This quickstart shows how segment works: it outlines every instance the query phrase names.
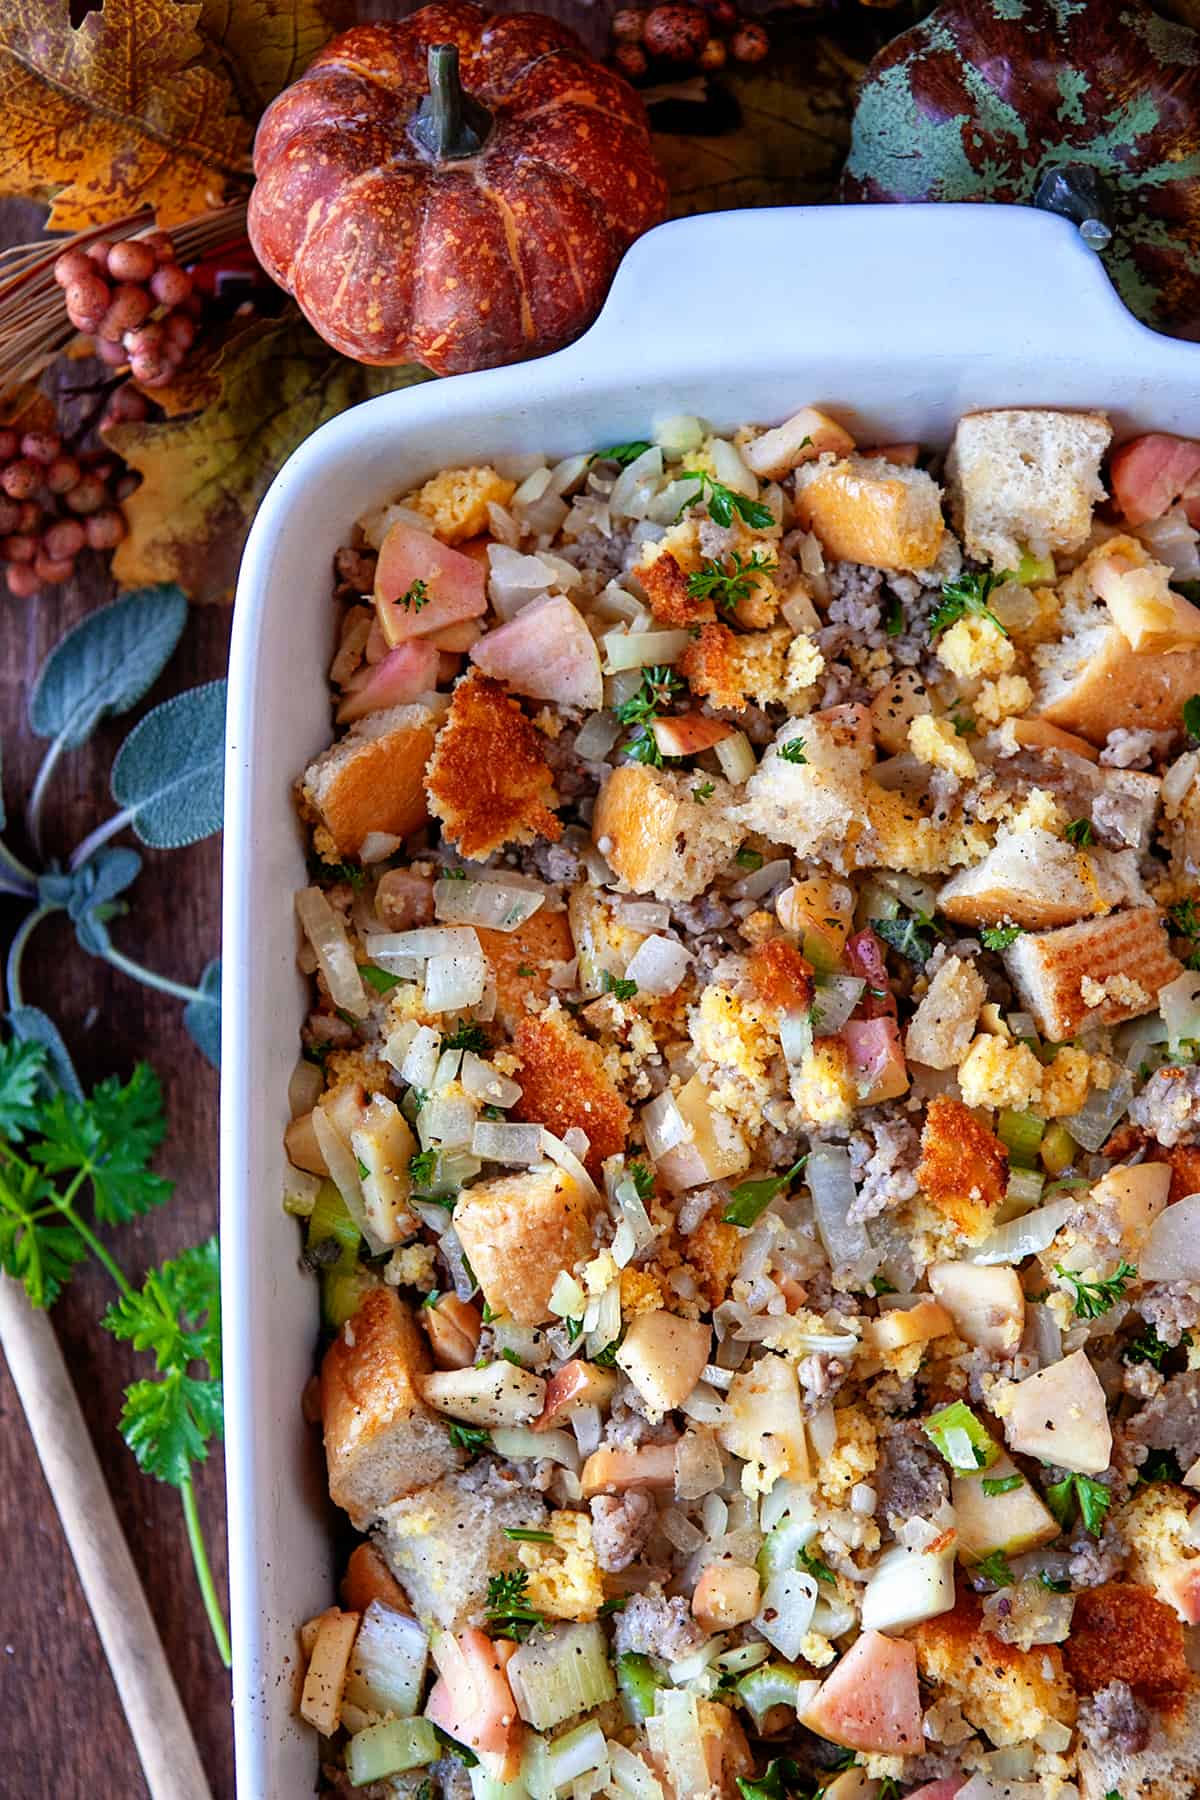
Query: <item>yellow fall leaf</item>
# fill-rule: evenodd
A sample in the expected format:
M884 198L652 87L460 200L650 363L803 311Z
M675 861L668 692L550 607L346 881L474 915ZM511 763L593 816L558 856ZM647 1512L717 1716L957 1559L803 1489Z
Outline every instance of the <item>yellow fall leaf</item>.
M230 186L247 184L250 126L234 109L228 80L202 64L203 46L196 30L200 0L105 0L102 11L89 13L77 29L69 24L67 0L0 0L0 193L52 201L49 229L74 231L151 207L165 228L220 204Z
M198 412L150 423L124 423L109 428L104 439L144 479L123 504L130 532L113 557L112 571L122 589L176 580L194 602L221 602L230 598L245 537L257 505L287 456L322 422L364 398L430 378L421 367L369 368L337 355L291 308L279 318L254 322L226 344L211 374L213 398Z
M242 110L253 123L271 100L303 72L313 57L335 32L353 21L353 9L347 0L201 0L197 30L206 47L208 65L226 73Z

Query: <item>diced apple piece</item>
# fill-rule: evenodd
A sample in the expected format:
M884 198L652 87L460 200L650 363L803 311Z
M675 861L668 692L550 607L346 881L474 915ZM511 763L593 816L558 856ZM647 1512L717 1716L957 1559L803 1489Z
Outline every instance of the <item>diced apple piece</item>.
M398 522L386 533L377 562L374 600L379 622L388 644L393 647L411 638L428 636L464 619L483 615L487 609L485 570L479 561L445 544L423 530ZM414 583L423 582L425 591L413 594Z
M1110 454L1110 474L1114 498L1129 525L1135 527L1161 517L1181 497L1189 497L1200 481L1200 442L1164 433L1147 433L1127 441Z
M712 1633L729 1629L752 1619L758 1610L761 1594L759 1578L754 1568L729 1562L708 1564L702 1572L693 1594L691 1611L699 1623Z
M954 1475L950 1486L957 1525L959 1553L965 1563L974 1563L999 1550L1006 1555L1018 1555L1054 1540L1060 1528L1033 1488L1009 1457L1002 1454L987 1471L976 1475ZM987 1492L982 1485L986 1475L989 1484L1010 1480L1016 1474L1021 1484L1002 1493Z
M1099 750L1086 740L1071 732L1065 731L1038 717L1010 720L1013 736L1018 744L1029 748L1062 750L1094 763L1099 762Z
M871 704L871 713L875 738L882 749L894 756L908 750L908 728L914 718L930 713L932 709L926 684L916 670L904 667L876 694Z
M472 1424L488 1426L525 1426L537 1417L545 1401L546 1380L514 1364L501 1360L478 1367L434 1372L421 1378L418 1385L427 1404L449 1416Z
M801 1716L800 1723L833 1743L869 1753L912 1755L923 1749L922 1720L915 1647L910 1643L890 1638L874 1630L864 1630L833 1670Z
M773 1478L807 1479L810 1471L807 1442L795 1368L778 1354L768 1354L736 1372L727 1394L727 1417L717 1429L718 1440L731 1455L761 1467Z
M852 924L854 896L847 884L828 877L813 876L795 881L780 894L775 904L777 917L784 930L797 936L831 969L839 966Z
M863 453L901 467L915 467L919 456L920 446L915 442L904 442L876 447Z
M851 434L827 414L814 407L804 406L780 426L769 430L743 448L743 459L756 475L770 479L780 479L801 463L815 459L827 451L843 457L856 447Z
M1172 1606L1185 1625L1194 1626L1200 1624L1200 1557L1178 1563L1163 1572L1156 1583L1156 1590L1162 1599Z
M1123 1246L1135 1256L1144 1238L1167 1204L1172 1178L1171 1164L1165 1162L1144 1162L1133 1166L1109 1170L1092 1189L1093 1200L1113 1202L1121 1225Z
M364 666L346 683L336 717L338 724L347 724L370 713L399 705L407 705L436 687L439 669L438 650L430 643L420 640L410 640L389 651L379 664Z
M584 1463L580 1476L582 1496L585 1500L598 1493L613 1493L636 1489L673 1489L675 1484L675 1448L673 1444L645 1444L631 1449L603 1448L592 1453Z
M652 1411L662 1414L680 1405L695 1385L708 1358L712 1340L711 1327L661 1309L635 1316L614 1359Z
M376 1094L349 1133L350 1143L360 1165L363 1201L371 1229L383 1244L395 1244L415 1232L417 1222L406 1205L411 1191L410 1160L417 1148L412 1130L394 1102L384 1095Z
M567 1362L552 1374L547 1382L545 1400L541 1413L532 1422L531 1429L538 1431L549 1430L564 1422L580 1405L608 1405L616 1386L617 1378L613 1371L576 1358Z
M676 1104L692 1134L689 1140L677 1145L657 1161L656 1170L664 1185L673 1193L740 1174L749 1166L750 1153L743 1137L726 1115L713 1109L708 1091L699 1076L695 1076L677 1093Z
M861 1622L863 1630L904 1631L923 1620L951 1611L955 1603L955 1533L945 1533L946 1542L923 1550L898 1544L882 1552L862 1592Z
M442 1295L432 1304L426 1303L419 1309L418 1317L428 1336L436 1365L440 1369L465 1369L474 1365L483 1321L479 1308L451 1293Z
M469 618L444 627L431 634L427 640L436 650L449 654L460 655L470 650L482 635L483 628L478 619Z
M603 705L603 683L599 650L581 614L566 596L555 595L530 603L509 621L484 635L471 650L471 660L485 673L501 681L509 691L566 706L595 711Z
M359 1613L330 1608L318 1620L301 1697L299 1710L302 1717L324 1736L331 1736L338 1729L343 1691L350 1656L360 1621Z
M1193 647L1200 641L1200 610L1169 587L1169 569L1153 561L1142 566L1115 550L1091 564L1091 582L1105 602L1118 629L1134 651L1155 654Z
M664 756L680 757L697 754L711 748L733 734L734 728L730 725L698 712L652 720L650 727L659 751Z
M867 1321L863 1330L863 1342L878 1352L894 1351L914 1343L922 1343L949 1332L954 1328L950 1313L935 1300L922 1299L911 1307L895 1307L881 1313L878 1317Z
M884 1016L870 1019L849 1021L840 1032L849 1052L851 1067L856 1077L861 1105L869 1105L897 1098L908 1090L909 1080L903 1046L897 1023L894 1019Z
M1098 1475L1108 1467L1111 1455L1112 1436L1104 1390L1086 1354L1081 1349L1020 1382L1010 1394L1004 1427L1009 1448L1079 1473Z
M928 1272L929 1287L950 1316L957 1335L965 1342L994 1354L1003 1354L1015 1350L1023 1335L1025 1316L1025 1296L1015 1269L1001 1265L984 1266L958 1262L941 1262L931 1266Z
M432 1652L440 1677L429 1696L425 1716L457 1741L513 1766L506 1771L508 1779L516 1773L515 1763L524 1731L506 1674L507 1665L518 1645L505 1639L492 1639L478 1629L468 1629L454 1636L445 1631L435 1639Z

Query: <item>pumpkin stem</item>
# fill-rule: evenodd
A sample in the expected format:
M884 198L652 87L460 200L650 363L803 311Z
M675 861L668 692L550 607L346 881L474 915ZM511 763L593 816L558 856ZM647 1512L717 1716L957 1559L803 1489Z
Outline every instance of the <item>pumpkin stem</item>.
M431 45L428 51L429 93L421 102L411 122L410 134L422 150L438 160L462 159L477 154L491 129L492 117L488 110L463 90L459 69L459 53L456 44Z

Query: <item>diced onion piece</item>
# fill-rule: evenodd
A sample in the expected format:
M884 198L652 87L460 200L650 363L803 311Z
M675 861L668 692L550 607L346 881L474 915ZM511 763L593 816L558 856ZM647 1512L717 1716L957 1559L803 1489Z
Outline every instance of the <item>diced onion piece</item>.
M487 1120L480 1120L475 1123L471 1144L473 1153L484 1160L527 1167L540 1160L542 1153L542 1128L535 1124L500 1123Z
M512 1460L536 1459L543 1458L553 1461L577 1473L581 1466L581 1453L574 1436L566 1430L550 1430L535 1432L526 1427L494 1427L491 1432L493 1446L497 1453Z
M402 1020L388 1035L382 1044L382 1052L386 1061L399 1073L421 1027L413 1020Z
M663 1767L673 1792L678 1796L693 1796L707 1793L711 1787L703 1736L699 1724L697 1697L693 1691L683 1688L663 1688L657 1693L654 1713L646 1719L644 1727L649 1745L656 1762Z
M577 453L561 460L551 469L549 487L551 491L558 495L566 494L584 478L590 465L590 456L586 453Z
M729 1418L729 1409L720 1395L700 1380L680 1403L680 1410L688 1417L698 1424L716 1428L726 1424Z
M364 1017L369 1009L369 1002L345 927L320 888L312 886L298 891L294 900L297 916L325 979L333 1005L357 1017Z
M452 1049L441 1052L435 1070L431 1090L438 1092L457 1080L463 1055L461 1049Z
M434 884L435 915L442 920L508 932L514 930L537 912L544 902L546 891L544 887L497 881L441 879Z
M289 1080L288 1099L290 1117L294 1119L311 1111L318 1102L324 1089L324 1078L320 1068L314 1063L302 1057L297 1062Z
M1051 1202L1001 1226L969 1252L969 1261L980 1264L1014 1264L1047 1248L1074 1208L1075 1202L1068 1197Z
M716 478L721 484L750 499L757 499L759 491L758 479L748 467L734 444L727 439L718 437L712 440L711 453Z
M805 1638L810 1629L818 1595L817 1581L814 1577L798 1569L784 1569L773 1574L767 1582L763 1595L761 1608L753 1622L757 1630L791 1663L799 1656Z
M635 516L642 516L648 495L657 485L663 473L663 454L661 449L655 446L644 452L625 467L616 479L609 497L610 510L615 513L632 513L634 508L639 508Z
M614 745L619 735L619 726L611 713L606 711L590 714L576 735L575 746L576 754L585 760L603 760Z
M662 1159L669 1151L688 1140L690 1134L686 1122L673 1094L667 1089L642 1109L641 1120L648 1154L656 1162Z
M818 1014L817 1022L823 1036L835 1035L847 1022L864 991L866 984L863 978L850 975L831 974L824 977L816 987L814 1003Z
M1187 751L1170 764L1163 777L1161 789L1161 799L1165 807L1172 808L1180 804L1200 772L1200 751Z
M423 1149L433 1144L448 1150L471 1147L474 1155L473 1136L476 1126L476 1111L474 1105L466 1098L434 1097L418 1114L418 1129Z
M686 975L689 964L694 960L692 953L676 940L655 934L645 938L630 960L625 970L626 978L635 981L639 992L654 996L664 996L675 992Z
M293 1216L307 1218L313 1212L322 1183L322 1177L300 1169L285 1161L282 1198L284 1210Z
M473 955L431 955L426 965L424 1003L427 1010L434 1013L459 1011L473 1007L482 998L488 970L486 960L480 952Z
M373 1230L364 1196L356 1158L349 1144L327 1114L323 1106L316 1106L311 1115L314 1134L331 1176L352 1218L369 1245L373 1254L381 1254L390 1247Z
M789 594L780 609L781 616L796 635L805 635L820 629L822 621L814 606L806 588L803 584L798 584Z
M586 1158L590 1151L590 1140L585 1132L579 1126L570 1126L563 1135L563 1144L573 1155L582 1160Z
M584 1197L599 1198L595 1185L583 1164L566 1143L543 1127L542 1138L543 1153L561 1168L577 1185Z
M668 455L681 457L699 449L709 433L709 427L706 421L695 415L680 414L668 417L652 427L654 442Z
M595 1324L588 1330L585 1345L587 1356L593 1359L619 1338L621 1330L620 1285L614 1281L598 1298L595 1303Z
M785 1060L790 1070L798 1070L812 1052L814 1036L811 1008L793 1008L781 1012L779 1016L779 1034Z
M867 1282L879 1265L863 1223L850 1221L849 1214L857 1195L848 1151L842 1146L819 1144L810 1152L805 1177L810 1190L818 1231L834 1269L849 1271Z
M665 903L639 900L622 900L617 908L621 922L638 931L653 932L665 929L670 924L670 908Z
M895 894L904 906L913 911L927 913L932 916L938 905L938 888L900 871L886 870L876 872L875 879L884 889Z
M808 1424L810 1440L814 1453L822 1459L832 1456L836 1443L837 1429L834 1410L831 1404L815 1409L810 1418Z
M1189 522L1183 506L1178 503L1160 517L1139 526L1136 535L1156 560L1167 565L1176 580L1193 580L1200 577L1200 554L1197 547L1197 532Z
M531 471L521 482L513 494L511 504L515 506L525 506L539 500L551 485L551 469L547 466L543 465Z
M408 956L424 960L436 955L472 955L481 953L477 933L467 926L430 926L400 932L372 934L370 941L373 956Z
M538 1731L548 1730L615 1697L616 1689L603 1628L597 1623L558 1624L534 1635L515 1652L507 1666L508 1679L521 1716ZM562 1759L561 1784L568 1784L584 1768L596 1766L594 1758L607 1754L599 1727L591 1722L553 1746ZM578 1747L571 1744L578 1737Z
M661 1784L641 1757L615 1740L608 1740L608 1747L613 1786L622 1800L663 1800L663 1790Z
M765 894L777 884L790 878L791 870L790 860L782 858L771 860L734 884L730 890L733 896L739 898L757 898Z
M559 1318L571 1317L576 1318L581 1316L587 1304L587 1297L581 1285L567 1271L560 1271L554 1280L547 1303L548 1310Z
M1192 1194L1167 1207L1157 1218L1144 1239L1138 1257L1139 1276L1143 1280L1194 1281L1200 1277L1200 1194Z
M1093 1089L1080 1111L1060 1121L1074 1139L1086 1149L1094 1153L1099 1151L1127 1110L1133 1095L1134 1079L1128 1070L1122 1070L1108 1090Z
M424 972L424 959L405 955L398 955L377 947L383 934L373 933L364 933L365 954L367 962L402 980L421 982Z
M509 1107L520 1098L522 1091L521 1086L499 1070L491 1063L468 1050L463 1057L461 1076L462 1084L468 1093L489 1103Z
M1159 1009L1167 1029L1169 1041L1174 1045L1183 1040L1200 1037L1200 972L1186 970L1160 990L1158 995Z
M649 666L674 664L691 642L686 630L659 630L640 632L610 632L600 640L605 659L604 674L609 675L625 670L640 669Z
M675 1493L679 1500L688 1501L702 1498L722 1485L724 1478L724 1463L720 1449L711 1432L705 1429L697 1430L688 1429L676 1445L675 1458Z
M432 1089L435 1073L440 1057L440 1035L429 1026L420 1026L413 1038L400 1066L401 1078L410 1085L425 1090Z
M582 1456L590 1456L600 1445L602 1430L602 1416L599 1406L594 1404L579 1404L572 1410L569 1420L577 1445Z
M423 1626L414 1618L373 1600L364 1612L350 1661L344 1698L365 1711L410 1717L419 1705L428 1652L428 1636Z
M730 783L737 785L745 782L754 772L757 767L757 761L753 748L744 732L738 730L715 746L715 753L723 774Z

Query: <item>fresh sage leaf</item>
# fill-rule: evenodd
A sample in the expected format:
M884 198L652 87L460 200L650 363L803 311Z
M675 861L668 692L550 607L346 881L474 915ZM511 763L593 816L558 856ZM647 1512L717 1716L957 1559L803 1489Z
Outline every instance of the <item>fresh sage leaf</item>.
M110 790L139 839L155 848L178 848L198 841L220 831L223 818L223 783L226 682L217 681L187 691L157 706L132 729L114 760Z
M141 869L142 859L137 852L127 848L104 847L78 869L70 873L53 870L40 877L37 895L41 904L65 910L75 925L79 945L90 955L105 956L110 945L105 921L121 909L113 903L133 883Z
M74 1099L83 1101L84 1091L65 1043L52 1019L39 1008L23 1004L10 1010L5 1016L13 1034L20 1041L42 1045L46 1053L48 1069L43 1072L44 1097L48 1097L56 1084Z
M183 1015L184 1025L195 1043L207 1060L216 1068L220 1067L221 1018L221 962L218 957L208 964L199 980L197 997L187 1003Z
M166 584L138 590L89 615L58 642L37 676L29 708L30 729L39 737L60 739L66 749L81 746L103 718L128 711L144 696L167 664L182 634L189 607L180 587Z

